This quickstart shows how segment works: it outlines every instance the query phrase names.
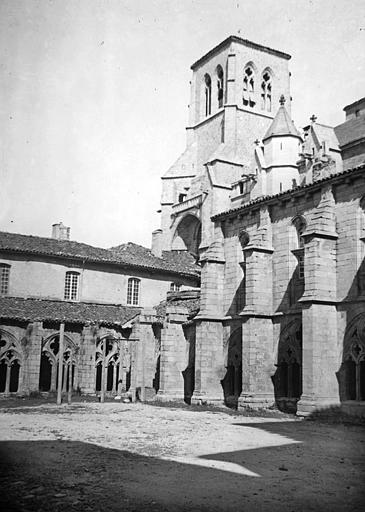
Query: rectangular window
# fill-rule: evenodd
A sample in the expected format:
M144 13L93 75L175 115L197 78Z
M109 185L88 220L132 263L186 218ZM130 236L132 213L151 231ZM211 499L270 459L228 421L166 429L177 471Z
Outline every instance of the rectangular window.
M67 300L77 300L78 298L79 275L77 272L66 272L65 281L64 299Z
M10 266L5 264L1 264L0 267L0 294L2 295L6 295L8 294L9 284Z
M139 303L139 298L140 280L135 278L130 278L129 280L128 278L127 299L127 305L138 305Z
M170 291L175 292L181 291L180 290L181 285L176 283L171 283L170 286Z

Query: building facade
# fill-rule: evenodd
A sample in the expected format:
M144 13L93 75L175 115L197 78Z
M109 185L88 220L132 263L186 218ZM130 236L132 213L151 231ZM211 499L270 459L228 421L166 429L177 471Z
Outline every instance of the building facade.
M194 369L192 403L223 402L241 407L269 407L273 406L307 415L318 409L341 406L350 412L363 411L365 404L365 304L364 298L365 214L365 158L364 141L365 131L364 98L345 108L346 122L334 128L318 123L314 115L301 133L291 121L289 55L232 35L193 64L186 150L162 178L161 219L162 238L165 249L189 251L201 264L201 294L199 311L189 322L189 332L184 338L192 340L190 367ZM160 397L183 398L186 383L175 367L181 367L181 339L177 336L162 348Z
M159 333L152 321L141 326L142 313L162 301L170 290L188 290L199 285L199 271L190 255L162 253L155 237L152 250L130 243L109 249L102 249L69 240L69 229L61 224L54 224L52 239L0 232L0 394L25 394L57 391L60 356L62 360L62 388L65 392L70 386L79 393L94 394L103 390L114 395L141 385L152 388L159 354ZM150 341L149 367L154 368L153 377L148 381L143 379L141 359L147 352L141 350L142 336ZM60 355L60 333L63 328L64 349Z

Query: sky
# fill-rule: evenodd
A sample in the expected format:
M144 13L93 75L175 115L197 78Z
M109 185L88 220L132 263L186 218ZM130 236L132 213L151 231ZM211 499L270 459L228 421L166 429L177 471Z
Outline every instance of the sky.
M152 231L160 226L159 209L162 176L185 148L185 131L188 115L190 65L231 34L236 35L291 54L292 117L298 128L305 126L313 113L323 124L336 125L344 121L343 107L365 95L365 2L360 0L5 0L0 0L0 230L50 237L52 224L61 221L71 228L71 239L106 248L128 241L150 246Z

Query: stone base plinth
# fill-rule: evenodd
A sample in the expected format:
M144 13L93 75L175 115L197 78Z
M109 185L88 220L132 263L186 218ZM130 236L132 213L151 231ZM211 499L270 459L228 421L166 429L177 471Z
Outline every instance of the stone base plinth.
M208 395L209 394L199 393L194 393L192 397L191 398L191 405L222 405L224 404L224 400L222 396Z
M275 398L273 394L269 393L261 393L263 394L258 393L252 394L242 393L238 400L238 408L247 409L264 409L271 408L275 406Z
M158 391L155 397L155 401L166 402L175 401L179 402L183 402L184 400L184 395L180 392L182 391L167 391L169 392L162 391Z
M341 405L338 397L317 397L315 398L302 396L297 405L297 416L308 416L315 412L322 411L328 409L329 411L333 408L337 408Z

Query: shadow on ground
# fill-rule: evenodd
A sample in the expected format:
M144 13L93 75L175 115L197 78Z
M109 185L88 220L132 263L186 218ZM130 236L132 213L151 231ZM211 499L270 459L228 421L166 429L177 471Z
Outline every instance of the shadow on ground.
M75 441L21 441L0 443L0 465L1 479L0 508L5 511L126 511L249 511L360 511L365 497L363 486L365 445L364 432L360 426L317 425L313 432L313 422L276 422L262 423L240 422L243 436L249 436L250 429L254 428L277 435L282 445L207 455L201 458L213 461L224 461L236 464L256 473L259 477L252 477L205 467L149 457Z

